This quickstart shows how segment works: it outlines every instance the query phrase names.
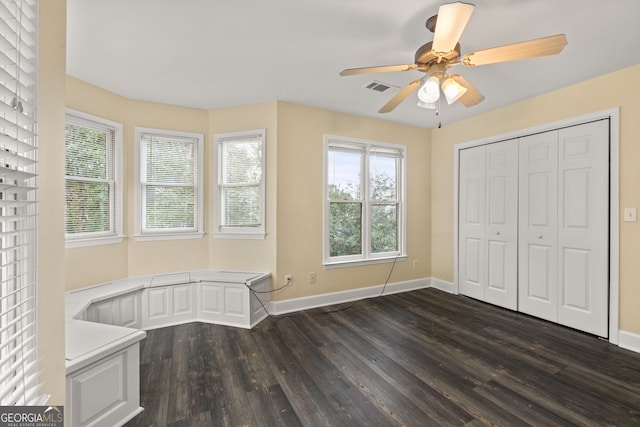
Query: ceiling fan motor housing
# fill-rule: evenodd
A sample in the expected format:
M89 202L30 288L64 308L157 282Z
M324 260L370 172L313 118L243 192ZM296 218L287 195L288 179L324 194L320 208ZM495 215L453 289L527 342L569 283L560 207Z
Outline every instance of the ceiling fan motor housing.
M429 42L419 47L415 54L415 63L419 71L428 72L430 68L436 64L442 64L446 65L448 63L457 61L460 56L460 44L457 42L455 49L449 53L443 56L438 56L433 53L432 46L432 42Z

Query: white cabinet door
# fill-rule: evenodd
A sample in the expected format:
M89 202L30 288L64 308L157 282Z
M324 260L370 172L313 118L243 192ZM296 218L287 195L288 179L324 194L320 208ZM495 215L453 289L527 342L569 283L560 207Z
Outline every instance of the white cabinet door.
M608 138L609 130L607 121L600 121L559 130L558 215L558 323L601 336L608 336L608 246L609 172L608 167L609 147Z
M518 207L518 143L516 139L488 145L486 151L486 208L485 231L486 263L486 278L485 301L503 307L516 310L518 290L517 279Z
M554 131L522 138L520 143L519 188L519 266L518 295L519 311L552 321L557 321L557 205L558 131Z
M485 172L486 146L482 146L460 150L459 167L459 242L458 246L459 254L459 293L484 301L486 281L485 224Z

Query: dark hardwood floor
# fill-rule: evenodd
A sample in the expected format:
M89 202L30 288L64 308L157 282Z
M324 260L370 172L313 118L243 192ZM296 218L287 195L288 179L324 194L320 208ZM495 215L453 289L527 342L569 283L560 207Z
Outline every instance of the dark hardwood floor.
M126 425L137 426L463 426L493 425L498 426L623 426L640 425L640 355L579 332L463 297L427 289L356 302L352 304L313 310L278 319L266 319L252 330L195 323L149 331L141 349L141 398L145 411Z

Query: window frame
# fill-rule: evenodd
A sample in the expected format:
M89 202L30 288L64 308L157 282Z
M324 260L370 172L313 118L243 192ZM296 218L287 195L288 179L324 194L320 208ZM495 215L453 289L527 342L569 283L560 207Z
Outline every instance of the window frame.
M134 240L139 241L193 239L203 238L204 234L204 154L204 135L200 133L141 127L135 127L134 131L135 135L135 165L134 170L135 187ZM194 164L195 168L194 181L194 202L195 206L194 213L194 227L186 229L171 229L161 230L147 229L143 227L145 214L144 189L146 183L142 181L141 173L143 169L142 161L146 158L142 152L143 145L141 140L144 135L153 135L163 138L192 139L196 145Z
M213 198L214 204L214 238L239 239L265 239L266 235L266 215L265 213L266 187L265 183L266 179L266 128L252 130L214 134L214 152L216 156L214 163L214 177L215 181ZM222 194L225 186L222 183L223 159L222 152L223 144L231 142L235 140L245 140L254 137L259 137L262 146L261 171L261 178L259 184L260 214L259 212L260 226L254 227L226 226L222 224L223 213L224 206Z
M113 131L113 161L112 170L113 178L110 186L113 192L113 206L110 207L113 220L113 224L109 232L82 233L75 236L67 234L65 229L65 249L121 243L124 239L123 226L123 124L87 113L68 108L67 107L65 117L65 125L70 122L77 125L94 124L100 127ZM67 176L65 172L65 184L67 180Z
M403 260L407 258L406 251L406 211L407 149L405 145L332 135L325 135L323 153L323 264L325 268L338 268L387 262L391 260ZM361 233L361 253L356 255L336 256L330 256L330 211L331 203L336 201L329 200L329 153L332 147L341 148L347 151L362 152L360 180L360 202L362 206ZM397 240L397 251L378 253L371 253L371 206L388 203L390 201L371 200L370 187L370 159L377 149L383 151L393 152L397 153L398 162L396 167L397 207Z

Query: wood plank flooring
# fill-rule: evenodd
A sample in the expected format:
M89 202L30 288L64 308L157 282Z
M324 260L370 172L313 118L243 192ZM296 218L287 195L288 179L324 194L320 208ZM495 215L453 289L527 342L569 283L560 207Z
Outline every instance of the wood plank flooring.
M298 313L287 317L266 319L252 330L195 323L149 331L141 346L141 400L145 410L125 426L482 426L640 426L640 356L592 336L470 299L430 289L426 289Z

